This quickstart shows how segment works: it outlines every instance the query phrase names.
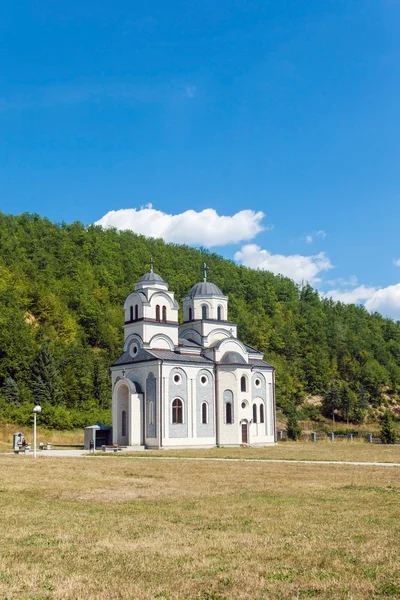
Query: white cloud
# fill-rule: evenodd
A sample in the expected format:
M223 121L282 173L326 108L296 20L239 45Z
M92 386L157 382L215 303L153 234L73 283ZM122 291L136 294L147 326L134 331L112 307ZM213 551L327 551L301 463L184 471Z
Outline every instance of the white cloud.
M307 243L311 243L314 241L314 237L318 237L324 239L326 238L326 232L322 230L320 230L312 232L312 234L306 234L304 238L300 238L302 239Z
M317 276L321 271L325 271L334 267L324 252L311 256L292 255L286 256L278 254L274 255L254 244L249 244L242 247L240 251L236 252L234 259L251 268L271 271L276 274L281 274L299 282L304 280L314 283L321 281Z
M137 233L148 237L161 238L167 242L180 243L191 245L200 245L208 247L232 244L252 239L260 232L265 229L261 223L264 215L261 211L243 210L231 216L218 215L214 209L205 209L200 212L189 210L179 214L172 215L157 210L150 204L139 209L133 208L110 211L94 224L101 225L105 228L112 227L122 230L131 230Z
M396 320L400 320L400 283L383 288L370 287L361 285L353 289L342 290L338 289L331 290L323 294L323 296L332 298L333 300L345 303L364 304L367 310L371 312L378 312L385 316L387 316Z
M324 293L322 295L326 297L330 297L334 300L348 304L352 303L356 304L360 304L373 297L377 290L373 287L368 287L364 285L361 285L353 289L334 289Z
M196 86L192 85L190 85L186 87L186 96L189 98L194 98L196 94L197 90Z
M357 277L353 275L354 276L351 276L347 279L343 278L339 278L331 280L327 280L324 284L331 286L335 286L351 288L355 287L358 285L358 281Z
M393 262L394 265L400 267L400 258L398 259L394 259Z
M372 312L376 311L380 313L384 316L388 316L396 320L400 320L400 283L376 290L374 294L368 299L365 305L368 310Z

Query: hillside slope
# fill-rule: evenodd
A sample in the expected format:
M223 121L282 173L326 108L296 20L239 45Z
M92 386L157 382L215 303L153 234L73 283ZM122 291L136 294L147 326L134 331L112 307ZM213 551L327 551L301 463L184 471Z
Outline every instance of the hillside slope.
M210 268L208 277L229 296L229 319L238 323L240 339L264 351L266 360L277 366L277 403L284 411L301 404L305 395L325 395L331 381L349 392L354 400L351 418L356 418L357 397L362 393L373 406L395 399L400 385L400 325L377 314L371 315L363 308L322 299L309 285L297 286L287 278L238 266L204 250L169 244L133 234L75 223L58 225L36 215L9 216L0 212L0 420L30 423L32 402L39 401L44 408L41 420L51 426L61 428L85 425L97 419L110 420L111 391L108 367L119 354L123 343L123 304L134 283L148 268L150 257L154 258L156 271L167 281L179 301L201 277L201 266L205 259ZM311 406L303 410L305 416L313 416L319 409Z

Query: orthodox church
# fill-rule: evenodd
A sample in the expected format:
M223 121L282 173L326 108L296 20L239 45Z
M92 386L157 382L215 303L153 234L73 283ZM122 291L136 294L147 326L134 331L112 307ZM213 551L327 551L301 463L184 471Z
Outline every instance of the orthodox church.
M113 444L130 447L164 448L179 447L205 447L237 445L273 445L276 440L274 367L263 361L263 354L237 339L237 325L228 321L228 297L214 284L207 280L207 268L204 264L203 281L194 285L183 300L184 323L178 323L178 304L165 281L153 271L153 260L149 272L142 276L125 302L124 353L111 367L113 392L112 402Z

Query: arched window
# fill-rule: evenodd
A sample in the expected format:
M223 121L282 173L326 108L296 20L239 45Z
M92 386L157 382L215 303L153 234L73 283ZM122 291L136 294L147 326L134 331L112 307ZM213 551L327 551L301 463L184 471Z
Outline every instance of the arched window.
M257 423L257 405L255 404L253 404L253 422L256 423Z
M133 306L130 306L130 321L133 321Z
M127 415L126 411L122 411L121 426L121 432L122 436L126 436L127 434Z
M208 318L208 312L207 307L206 305L202 305L202 319L205 320Z
M232 424L233 420L232 419L232 404L231 402L227 402L225 406L225 410L226 422L228 424Z
M156 321L159 321L159 323L161 319L160 318L160 307L158 304L156 307Z
M218 306L217 311L217 320L220 321L222 320L222 307L220 306Z
M208 422L208 404L205 402L203 402L202 405L202 424L207 424Z
M167 323L167 310L166 306L163 306L162 311L162 318L163 322Z
M183 423L183 405L181 400L177 398L176 397L173 401L172 406L172 423L175 424L179 424Z
M260 407L260 423L264 423L264 404L261 404Z
M189 314L189 321L192 321L192 309L193 308L189 307L188 316Z
M246 378L247 377L243 376L241 378L241 390L242 392L246 392L247 390L247 383Z
M139 312L139 308L138 305L135 305L135 320L138 320L139 316L138 317Z
M150 401L148 407L148 419L149 425L153 425L154 423L154 402L152 401Z

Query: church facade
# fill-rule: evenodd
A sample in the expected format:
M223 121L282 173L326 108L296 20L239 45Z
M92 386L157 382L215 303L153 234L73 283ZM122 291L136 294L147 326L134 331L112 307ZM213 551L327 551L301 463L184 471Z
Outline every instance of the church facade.
M205 447L239 445L273 445L276 441L274 367L263 361L263 354L237 339L237 325L228 321L228 299L218 287L207 280L207 269L205 265L203 281L194 285L183 300L184 323L178 323L178 304L165 281L152 270L142 276L125 302L124 353L111 367L113 392L112 402L113 444L130 447L164 448L173 447Z

